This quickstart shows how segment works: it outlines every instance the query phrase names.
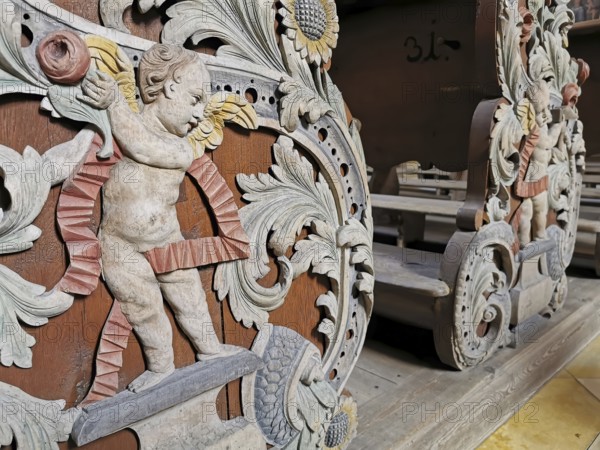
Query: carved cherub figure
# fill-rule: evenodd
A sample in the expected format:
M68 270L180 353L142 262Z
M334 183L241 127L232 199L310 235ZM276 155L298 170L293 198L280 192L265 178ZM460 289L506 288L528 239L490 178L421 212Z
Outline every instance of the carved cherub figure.
M146 358L147 370L129 385L130 391L139 392L154 386L175 370L171 327L164 310L163 297L170 305L178 323L194 345L199 358L210 355L220 355L236 351L232 347L221 344L216 336L197 269L178 270L157 276L143 253L184 240L177 217L176 206L182 181L195 156L193 147L187 137L203 118L210 82L208 70L196 53L177 46L157 44L144 54L139 65L140 92L144 106L140 114L132 110L112 77L102 72L90 72L81 85L85 96L80 99L95 107L107 110L114 136L121 149L124 158L112 169L110 178L103 187L103 216L99 231L104 279L139 338Z
M534 240L541 240L546 239L547 216L549 207L547 186L548 166L552 156L552 149L557 145L561 131L561 124L549 125L552 121L550 106L550 92L548 84L545 80L540 80L528 89L528 97L535 111L535 124L526 144L524 151L529 159L524 178L517 187L517 192L523 199L519 224L519 239L522 247Z

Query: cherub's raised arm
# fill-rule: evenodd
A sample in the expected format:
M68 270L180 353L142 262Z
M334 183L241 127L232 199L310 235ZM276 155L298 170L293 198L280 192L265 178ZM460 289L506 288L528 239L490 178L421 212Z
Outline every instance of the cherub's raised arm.
M118 85L113 78L101 72L88 74L82 85L84 95L79 99L98 109L107 109L113 134L119 144L124 155L140 163L156 167L171 169L187 169L190 163L189 156L191 152L190 145L187 140L166 134L158 133L144 123L141 116L133 111L131 109L119 91Z
M158 133L146 125L139 114L132 111L124 100L118 100L108 108L113 134L119 145L124 155L140 163L156 167L170 169L187 169L191 163L190 156L192 152L190 143L185 139L164 133Z

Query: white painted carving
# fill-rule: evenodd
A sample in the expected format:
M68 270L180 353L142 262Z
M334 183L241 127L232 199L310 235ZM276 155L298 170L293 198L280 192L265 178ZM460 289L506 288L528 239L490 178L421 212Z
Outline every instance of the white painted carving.
M0 402L3 412L3 419L0 423L0 446L10 446L13 440L17 443L18 448L26 450L32 449L39 450L58 450L58 443L67 441L73 424L74 416L71 412L63 411L65 404L64 400L56 401L47 401L35 398L10 385L0 383Z
M278 43L274 28L275 10L271 3L260 0L187 0L175 4L166 11L170 19L164 27L162 36L163 42L183 44L189 37L194 44L208 38L217 38L227 43L218 49L218 56L232 57L281 72L282 85L279 90L282 95L280 124L289 131L294 131L299 126L298 117L302 117L309 123L314 123L326 114L335 114L343 120L346 118L345 107L339 91L326 72L322 75L320 66L329 60L332 49L336 46L339 27L334 1L329 0L325 2L310 0L287 0L279 11L284 17L283 24L287 30ZM314 41L307 36L318 37ZM308 36L301 30L303 26Z
M8 208L0 211L0 254L16 253L30 249L41 234L41 230L32 224L46 203L50 187L60 183L67 179L77 164L88 150L94 134L91 130L82 130L75 139L48 150L42 157L32 148L27 146L22 155L7 147L0 145L0 164L4 186L9 198L5 199L9 204ZM0 266L0 362L6 366L14 365L25 368L32 367L32 354L31 349L36 340L22 329L20 322L37 327L47 324L49 318L62 314L73 304L73 297L58 291L47 292L45 287L30 283L4 266Z
M247 418L257 424L267 443L282 449L333 448L345 448L356 432L356 404L344 396L339 397L337 393L325 379L319 351L316 347L294 331L283 327L268 325L261 330L253 345L252 350L264 359L265 366L255 373L244 378L242 389L244 413Z
M73 297L58 291L47 292L45 287L28 282L12 271L5 267L0 265L0 318L2 322L0 330L0 361L5 367L14 364L19 367L28 368L32 367L32 353L30 348L35 344L35 339L24 331L19 322L23 322L30 326L38 327L47 324L49 318L62 314L70 308L73 302Z
M268 321L268 313L280 307L284 301L293 279L311 268L313 272L328 276L332 282L336 298L340 279L340 252L336 243L336 231L335 224L339 222L334 197L322 175L318 174L316 184L314 180L314 169L310 162L296 151L292 140L281 136L273 147L275 164L271 168L271 174L237 175L239 187L245 192L243 199L251 203L240 210L240 219L253 244L251 257L247 260L223 264L216 269L214 285L220 299L228 298L234 317L248 327L255 325L260 328ZM269 272L268 248L273 251L280 267L280 282L272 288L264 288L256 282ZM314 233L296 244L296 238L305 226L310 226ZM294 245L294 255L289 259L285 256L288 249Z

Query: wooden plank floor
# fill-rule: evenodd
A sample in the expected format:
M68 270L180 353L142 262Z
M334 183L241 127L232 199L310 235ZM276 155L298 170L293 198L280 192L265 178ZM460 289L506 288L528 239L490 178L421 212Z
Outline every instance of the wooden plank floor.
M589 278L582 277L581 272L569 277L569 298L563 310L549 320L539 316L522 325L517 331L518 347L501 350L481 366L465 372L454 371L443 366L433 354L431 333L420 330L405 332L395 324L391 332L396 337L401 335L393 345L379 329L391 325L378 319L374 323L374 340L369 338L347 386L357 401L359 409L359 423L358 434L349 449L401 449L405 448L428 449L473 449L518 411L537 390L564 366L600 332L600 280L592 278L591 272L584 272Z

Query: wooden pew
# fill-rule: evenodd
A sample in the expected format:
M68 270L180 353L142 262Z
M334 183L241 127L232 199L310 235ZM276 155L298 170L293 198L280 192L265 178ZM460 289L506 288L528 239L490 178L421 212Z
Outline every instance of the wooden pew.
M376 193L372 198L374 207L398 212L398 222L392 226L376 227L375 241L379 239L388 242L393 239L397 240L398 245L404 247L414 245L415 241L427 244L444 244L451 238L448 234L449 224L448 218L454 218L461 206L461 202L449 201L450 196L449 191L467 191L467 181L420 178L424 174L437 172L418 170L410 173L418 173L419 178L409 178L404 170L393 168L392 170L398 177L399 196L382 196ZM600 277L600 255L598 251L600 227L600 161L596 158L590 158L586 163L586 169L582 179L581 209L577 227L577 237L573 265L593 268ZM446 209L440 201L449 202Z
M550 315L559 310L566 299L568 287L565 272L573 254L579 209L585 148L575 105L588 72L585 63L572 59L563 44L572 20L564 5L548 4L529 5L535 10L527 11L525 2L504 0L475 2L440 1L412 4L393 2L344 21L344 26L354 31L346 35L348 53L338 52L331 68L347 98L352 102L354 114L361 118L367 160L377 173L384 173L400 161L418 161L425 171L434 166L444 172L468 172L464 202L448 198L451 190L461 192L465 182L435 179L420 187L418 177L409 177L393 191L390 178L375 180L373 199L375 226L394 226L393 221L381 222L381 209L404 214L455 218L455 232L439 252L422 252L393 245L375 245L376 293L375 311L403 322L432 329L441 361L461 370L484 362L499 348L513 343L513 328L537 314ZM377 97L382 80L396 80L384 86L385 96ZM364 56L364 64L356 64L356 54ZM449 10L458 13L449 21ZM381 150L397 147L397 153ZM559 66L567 69L553 72Z

